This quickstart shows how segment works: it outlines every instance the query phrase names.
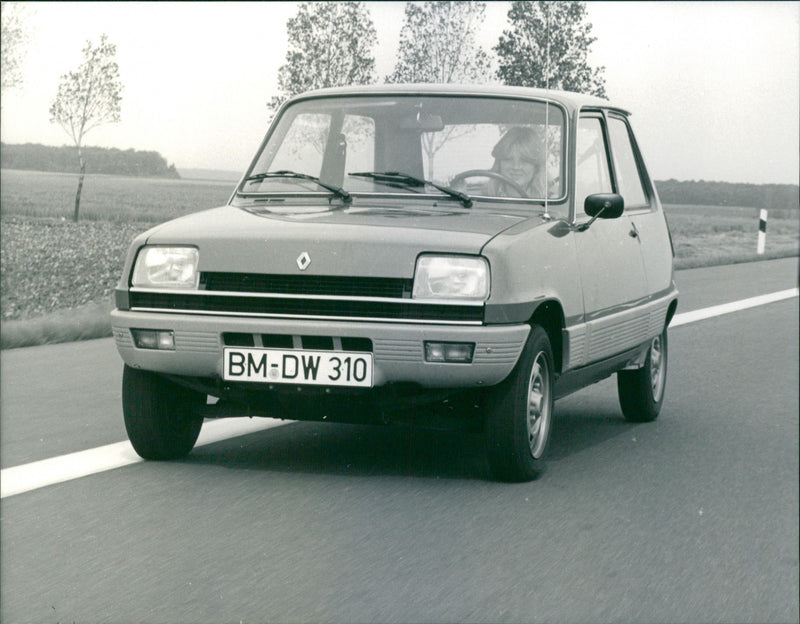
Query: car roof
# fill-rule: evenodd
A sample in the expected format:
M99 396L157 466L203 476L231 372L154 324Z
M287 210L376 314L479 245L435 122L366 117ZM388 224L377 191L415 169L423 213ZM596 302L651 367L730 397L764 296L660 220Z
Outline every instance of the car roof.
M601 108L612 109L630 115L628 110L605 99L596 96L573 92L524 87L496 85L426 84L397 84L365 85L325 88L302 93L291 98L290 102L309 98L339 96L372 95L454 95L506 97L542 99L561 104L570 111L579 110L583 108Z

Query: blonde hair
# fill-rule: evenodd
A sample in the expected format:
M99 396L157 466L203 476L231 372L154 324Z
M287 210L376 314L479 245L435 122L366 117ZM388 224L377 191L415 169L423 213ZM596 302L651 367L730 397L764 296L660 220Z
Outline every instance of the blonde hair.
M491 170L500 173L500 161L510 156L512 150L518 150L522 157L535 163L538 169L526 189L530 198L539 195L543 195L544 183L542 176L543 147L540 135L530 127L522 126L513 126L505 133L494 147L491 154L495 160ZM506 185L502 181L491 179L489 183L489 192L494 195L506 196Z
M507 157L511 153L512 149L516 148L520 150L524 157L538 163L541 159L541 154L537 149L540 143L538 135L533 129L523 126L516 126L509 129L498 142L494 147L491 154L495 159L495 165L500 160Z

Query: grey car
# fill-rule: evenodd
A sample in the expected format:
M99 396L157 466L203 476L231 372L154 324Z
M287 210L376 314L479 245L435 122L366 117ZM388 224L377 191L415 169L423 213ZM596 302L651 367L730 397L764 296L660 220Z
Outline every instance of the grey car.
M112 314L113 335L124 364L122 403L126 428L134 449L145 459L175 459L191 452L205 418L246 416L361 423L413 422L415 426L448 424L483 430L491 472L500 480L527 481L542 473L553 424L555 400L616 373L622 415L632 422L655 420L664 400L667 369L667 329L677 305L671 238L661 205L631 127L627 111L605 100L578 94L521 88L436 85L386 85L321 90L292 98L278 112L256 154L226 205L164 223L135 238L127 255Z

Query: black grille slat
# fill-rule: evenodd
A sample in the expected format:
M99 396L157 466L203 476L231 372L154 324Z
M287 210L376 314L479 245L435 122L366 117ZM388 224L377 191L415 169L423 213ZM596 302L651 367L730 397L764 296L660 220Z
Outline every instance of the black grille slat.
M312 350L334 350L333 338L328 336L302 336L301 339L303 349Z
M213 313L218 312L261 315L376 318L398 320L416 320L478 322L483 320L483 306L466 306L443 304L433 304L346 300L264 297L253 296L239 297L233 295L162 293L131 291L130 296L131 307Z
M288 349L294 348L293 336L289 335L282 335L262 334L261 337L263 346L267 348Z
M385 278L338 276L282 275L212 272L204 272L201 277L201 285L208 291L215 291L288 294L318 296L399 298L409 298L411 293L412 280L403 278Z
M373 347L371 339L367 338L349 337L342 337L341 340L342 349L345 351L352 351L371 352L373 351Z
M252 334L242 333L225 332L223 335L223 343L228 346L252 347L256 345Z

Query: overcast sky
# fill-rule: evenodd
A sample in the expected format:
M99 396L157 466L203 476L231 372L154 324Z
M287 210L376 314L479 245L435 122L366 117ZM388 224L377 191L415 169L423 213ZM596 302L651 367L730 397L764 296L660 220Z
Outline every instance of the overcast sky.
M98 127L87 136L87 145L158 151L178 168L209 168L239 171L245 168L264 134L269 117L266 104L277 91L277 72L286 57L286 20L297 12L297 2L238 3L24 2L29 32L21 86L2 94L2 142L65 145L70 140L60 127L49 122L49 110L61 75L78 67L86 39L97 41L104 32L116 46L123 88L122 123ZM606 90L611 100L633 111L633 121L654 179L698 179L758 183L797 183L800 148L800 2L588 2L588 13L595 38L589 60L595 66L605 66ZM377 68L381 81L393 68L404 11L403 2L367 2L378 33ZM488 2L486 19L478 39L489 52L506 25L508 2Z

